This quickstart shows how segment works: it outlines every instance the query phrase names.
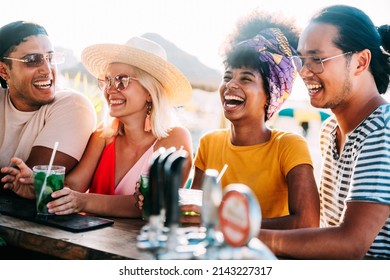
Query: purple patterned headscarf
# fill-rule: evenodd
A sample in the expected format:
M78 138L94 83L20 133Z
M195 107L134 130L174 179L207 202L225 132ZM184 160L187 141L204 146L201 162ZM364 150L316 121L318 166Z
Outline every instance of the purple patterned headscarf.
M290 56L297 54L296 52L289 44L287 39L278 28L270 28L263 30L253 38L239 43L239 45L249 47L255 49L259 55L258 57L261 62L266 62L269 66L269 73L265 73L262 69L262 75L266 77L269 85L270 101L267 113L267 120L269 120L280 108L290 95L295 78L297 74Z

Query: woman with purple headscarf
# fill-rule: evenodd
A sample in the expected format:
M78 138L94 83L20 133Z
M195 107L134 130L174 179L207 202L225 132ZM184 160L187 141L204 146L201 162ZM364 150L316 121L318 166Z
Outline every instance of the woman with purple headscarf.
M290 30L288 25L265 14L260 14L260 19L253 16L248 18L246 23L239 25L235 37L226 48L224 56L225 70L219 91L225 117L230 121L230 128L209 132L201 138L195 161L195 175L192 188L201 188L204 172L208 169L215 169L221 171L226 163L228 167L221 180L222 187L235 183L244 184L251 188L261 206L262 228L277 228L281 229L307 227L319 227L319 198L313 171L313 165L306 141L301 135L269 128L266 123L280 108L290 94L296 74L291 58L295 51L281 30ZM257 32L247 37L248 29L252 32L255 26ZM254 22L259 22L263 23L254 25ZM293 42L298 40L294 37Z

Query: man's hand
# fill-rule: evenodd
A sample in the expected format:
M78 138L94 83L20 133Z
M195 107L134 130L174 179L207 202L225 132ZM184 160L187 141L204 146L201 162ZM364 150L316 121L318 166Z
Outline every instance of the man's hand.
M22 197L30 199L34 199L35 197L34 180L33 175L33 171L26 165L24 161L19 158L15 157L11 159L11 166L1 168L2 173L6 174L1 180L2 183L4 183L4 189L12 190L13 192Z

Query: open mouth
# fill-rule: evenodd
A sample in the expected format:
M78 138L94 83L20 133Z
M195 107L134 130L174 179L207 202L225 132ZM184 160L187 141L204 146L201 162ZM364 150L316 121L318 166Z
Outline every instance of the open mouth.
M34 86L39 89L49 89L52 85L52 80L47 80L43 81L38 81L33 83Z
M225 108L229 108L231 109L241 105L244 103L245 99L242 98L238 96L232 95L228 95L224 96L224 106Z
M109 104L112 105L117 105L124 104L125 102L125 100L119 99L112 99L114 100L109 100Z
M321 84L306 84L306 86L309 92L309 94L315 94L319 92L323 87Z

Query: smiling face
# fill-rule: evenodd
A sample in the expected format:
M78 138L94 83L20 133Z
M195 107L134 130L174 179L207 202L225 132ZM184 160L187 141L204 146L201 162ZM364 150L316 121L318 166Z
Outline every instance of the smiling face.
M47 61L40 66L35 67L26 65L24 62L12 60L9 67L6 63L0 62L0 71L2 76L7 82L12 102L17 109L23 111L31 111L38 110L43 105L50 103L54 100L55 90L56 68ZM9 57L19 59L23 59L26 55L35 53L40 54L47 54L54 51L48 36L44 35L34 35L28 37L16 47L14 51L7 55Z
M131 118L139 118L143 123L146 115L146 101L151 101L151 98L147 90L142 86L138 80L130 79L127 87L122 90L117 90L114 85L114 81L104 92L104 95L109 106L110 110L110 114L112 117L121 118L131 116ZM119 63L112 63L107 68L105 78L113 80L116 76L127 76L137 78L133 67L127 64Z
M232 68L228 67L225 71L222 83L219 88L220 96L224 111L224 116L232 122L236 122L245 121L245 123L252 122L264 122L265 118L265 110L264 108L267 103L267 98L262 77L258 70L242 67L244 68Z
M342 55L333 59L323 62L323 72L319 74L312 73L305 65L301 70L300 74L308 90L311 102L314 107L323 108L328 108L333 109L345 102L351 97L351 90L350 69L349 65L350 55ZM313 56L324 59L330 57L344 53L333 43L338 34L338 30L334 25L319 23L312 23L302 32L299 42L298 51L301 56Z

